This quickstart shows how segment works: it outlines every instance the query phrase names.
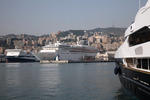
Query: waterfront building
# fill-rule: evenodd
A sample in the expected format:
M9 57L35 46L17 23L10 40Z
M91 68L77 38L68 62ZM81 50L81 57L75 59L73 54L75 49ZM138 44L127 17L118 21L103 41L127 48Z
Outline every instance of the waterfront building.
M96 60L101 61L108 61L109 60L108 57L108 53L107 52L103 53L99 53L101 52L97 53L96 58Z
M0 47L0 54L3 54L4 52L4 48L2 47Z

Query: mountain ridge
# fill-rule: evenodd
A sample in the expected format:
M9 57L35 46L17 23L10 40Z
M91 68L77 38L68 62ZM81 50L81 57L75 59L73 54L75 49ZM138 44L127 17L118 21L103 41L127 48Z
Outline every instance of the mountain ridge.
M56 36L61 37L62 37L66 36L71 33L72 33L78 36L81 35L81 36L85 34L86 33L91 34L97 32L101 32L103 36L104 35L112 35L119 36L123 36L126 29L127 28L113 27L110 27L106 28L96 28L88 30L71 30L59 32L60 33Z

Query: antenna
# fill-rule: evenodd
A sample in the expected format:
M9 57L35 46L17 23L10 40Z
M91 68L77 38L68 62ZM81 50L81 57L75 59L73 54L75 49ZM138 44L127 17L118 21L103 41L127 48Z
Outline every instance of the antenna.
M141 0L139 0L139 10L141 7Z

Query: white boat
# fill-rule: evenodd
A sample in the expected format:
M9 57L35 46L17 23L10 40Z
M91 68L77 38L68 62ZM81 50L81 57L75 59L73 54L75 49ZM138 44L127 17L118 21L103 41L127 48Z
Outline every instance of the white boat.
M96 55L98 51L99 50L95 48L90 46L84 45L69 45L57 42L58 43L52 44L50 42L50 44L43 47L41 51L40 49L39 56L41 60L63 60L74 61L89 60L94 60Z
M139 10L135 18L135 19L134 23L129 26L125 33L125 40L124 42L116 52L115 57L117 61L117 66L115 69L115 74L118 74L121 82L123 86L131 91L140 98L142 99L140 100L149 100L150 94L150 0L148 0L145 6L139 9Z
M32 52L28 52L20 49L7 49L5 50L6 56L6 61L9 62L38 62L39 60Z

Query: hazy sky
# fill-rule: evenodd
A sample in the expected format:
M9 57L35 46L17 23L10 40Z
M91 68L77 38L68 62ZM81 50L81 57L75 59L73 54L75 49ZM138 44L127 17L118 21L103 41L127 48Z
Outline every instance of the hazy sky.
M110 27L114 26L119 27L127 27L133 20L138 9L138 0L0 0L0 34L13 33L25 33L42 34L47 33L56 32L60 30L79 29L91 29L99 27ZM145 4L147 0L141 0L141 5Z

